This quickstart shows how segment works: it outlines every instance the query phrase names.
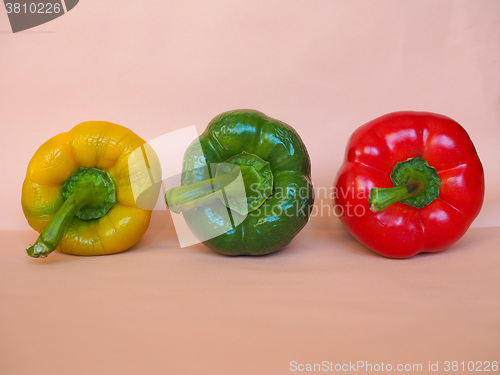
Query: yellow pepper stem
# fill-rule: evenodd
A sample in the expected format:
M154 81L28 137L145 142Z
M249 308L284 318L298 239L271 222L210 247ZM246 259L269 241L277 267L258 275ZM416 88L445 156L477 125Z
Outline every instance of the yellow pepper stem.
M32 257L45 257L53 251L59 244L63 236L70 221L75 217L80 220L91 220L98 219L106 214L109 210L116 202L116 189L114 181L107 172L94 168L83 168L79 167L70 177L65 183L62 188L62 195L65 200L52 220L47 227L45 227L34 245L27 249L28 255Z
M27 249L28 255L35 258L48 256L58 245L70 221L80 209L92 202L96 194L99 194L100 189L90 184L80 185L78 189L67 199L65 201L47 227L41 233L34 245Z

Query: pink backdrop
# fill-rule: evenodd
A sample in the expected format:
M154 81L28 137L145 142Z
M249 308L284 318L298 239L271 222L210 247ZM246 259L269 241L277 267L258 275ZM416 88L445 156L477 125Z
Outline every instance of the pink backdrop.
M49 23L12 35L4 9L0 4L0 155L2 163L0 234L0 375L53 374L163 374L272 375L289 374L291 360L299 363L365 361L373 363L424 363L442 361L498 360L500 301L500 197L500 1L395 0L375 1L298 0L182 1L82 0L71 12ZM335 217L316 216L284 251L265 258L228 258L216 255L201 245L180 250L168 212L156 212L150 230L133 250L107 257L80 258L54 252L46 260L29 259L22 250L36 239L36 233L28 227L20 206L21 187L30 157L45 140L86 120L106 120L127 126L147 140L193 124L201 131L217 113L236 108L254 108L290 124L300 133L311 155L315 188L329 188L343 159L345 144L355 128L376 117L395 110L424 110L446 114L464 125L474 142L486 172L486 201L482 212L467 235L448 251L397 262L376 256L349 237Z
M496 192L500 183L497 163L500 158L500 75L498 69L500 62L500 3L493 1L469 2L441 1L200 1L156 2L154 6L136 1L108 2L85 0L66 15L39 27L16 34L10 33L6 12L0 12L0 97L2 132L0 153L7 182L1 184L3 204L0 228L28 229L20 207L20 189L29 159L40 144L50 137L86 120L106 120L127 126L147 140L185 126L196 125L201 132L211 118L225 110L240 108L258 109L295 127L303 138L311 155L315 187L330 187L342 160L346 141L355 128L380 115L397 110L424 110L438 112L452 117L465 127L474 141L486 170L486 202L475 226L500 226L500 200ZM331 219L325 225L337 225L337 220Z

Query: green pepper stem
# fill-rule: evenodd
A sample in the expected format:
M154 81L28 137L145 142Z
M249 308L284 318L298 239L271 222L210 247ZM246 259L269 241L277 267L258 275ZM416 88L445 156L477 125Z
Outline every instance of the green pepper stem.
M418 180L413 180L402 186L397 186L390 188L372 188L369 195L369 200L370 210L373 212L378 212L384 210L395 203L415 196L423 190L424 186L422 182Z
M99 189L90 184L81 184L68 199L66 199L50 223L44 229L33 246L27 249L28 255L35 258L48 256L58 245L70 221L80 209L93 201L95 195L99 193Z
M236 167L232 173L224 174L213 178L188 185L181 186L170 189L166 192L165 198L167 205L172 212L179 213L191 209L207 201L214 199L213 193L224 188L236 179L239 173L239 169Z
M273 175L269 163L256 155L244 151L239 154L233 155L222 163L216 163L215 177L202 181L170 189L166 193L165 198L167 205L171 211L178 214L193 209L201 204L218 200L229 209L243 216L257 209L266 201L273 191ZM237 179L241 176L241 180Z

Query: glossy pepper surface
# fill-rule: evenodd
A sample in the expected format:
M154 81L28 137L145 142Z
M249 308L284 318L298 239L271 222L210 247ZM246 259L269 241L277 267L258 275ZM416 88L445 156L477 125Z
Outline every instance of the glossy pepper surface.
M166 197L167 203L173 212L183 212L184 217L191 229L207 246L224 255L262 255L274 252L288 244L307 222L313 205L313 191L310 175L310 160L305 145L293 128L286 124L253 110L236 110L221 114L212 120L205 131L199 138L200 147L196 147L197 141L186 151L183 165L182 186L168 191ZM223 203L224 199L213 199L209 196L216 191L223 191L226 199L231 200L229 183L233 180L230 165L238 166L244 183L245 212L239 209L237 201L232 205ZM219 175L215 170L223 167L228 169L229 173ZM223 233L214 237L209 233Z
M351 234L370 249L384 256L395 258L407 258L421 252L435 252L445 249L463 236L481 210L484 194L484 176L482 166L473 144L466 131L454 120L438 114L422 112L394 112L376 119L357 129L352 135L348 143L344 163L336 176L334 208L341 221Z
M79 124L68 132L57 135L47 141L36 151L29 164L22 190L22 208L30 226L41 233L36 243L27 250L29 255L35 257L45 257L57 247L61 252L78 255L100 255L121 252L135 244L148 228L153 203L159 192L159 186L153 182L161 180L159 162L153 150L139 137L129 129L113 123L98 121L91 121Z

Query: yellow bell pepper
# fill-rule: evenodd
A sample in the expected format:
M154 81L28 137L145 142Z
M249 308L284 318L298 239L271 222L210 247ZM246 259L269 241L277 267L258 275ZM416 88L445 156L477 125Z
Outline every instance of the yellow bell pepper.
M118 253L127 249L134 245L146 231L149 225L151 213L159 193L161 178L160 164L156 155L149 145L129 129L113 123L98 121L92 121L79 124L68 132L57 135L50 139L39 148L30 161L22 190L22 208L30 226L41 234L37 241L27 251L31 257L44 257L58 247L61 252L76 255L98 255Z

